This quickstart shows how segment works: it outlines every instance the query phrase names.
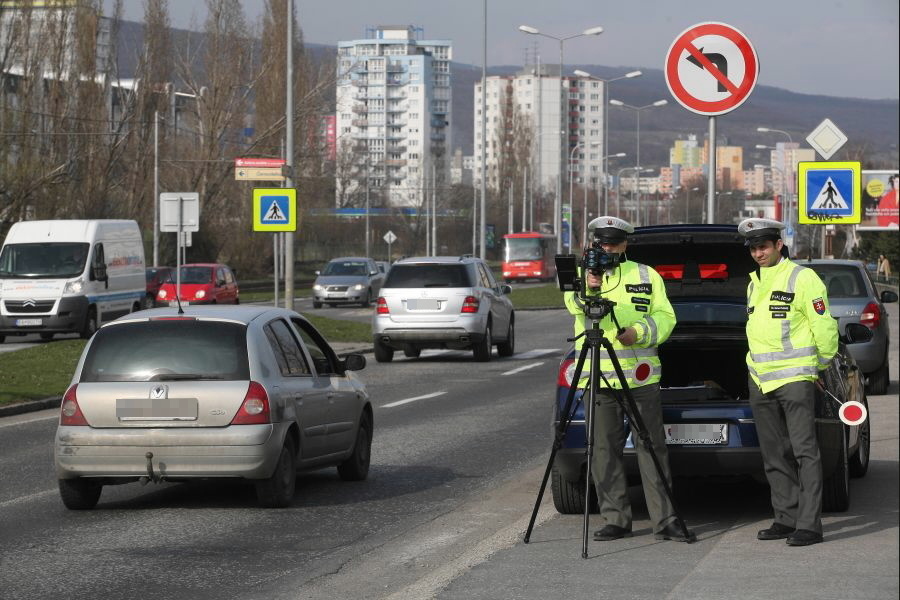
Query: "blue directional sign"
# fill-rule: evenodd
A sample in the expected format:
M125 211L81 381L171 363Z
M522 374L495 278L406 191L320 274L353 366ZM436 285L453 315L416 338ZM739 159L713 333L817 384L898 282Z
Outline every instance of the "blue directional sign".
M274 232L281 231L296 231L297 227L296 202L296 188L254 188L253 193L253 213L254 219L253 230Z
M798 167L799 222L805 224L858 224L861 219L861 166L859 162L799 162Z

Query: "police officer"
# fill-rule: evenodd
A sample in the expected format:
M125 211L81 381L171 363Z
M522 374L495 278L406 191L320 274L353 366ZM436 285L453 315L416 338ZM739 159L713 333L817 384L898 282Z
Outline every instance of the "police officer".
M822 542L821 518L822 469L815 427L814 398L818 372L827 367L838 348L838 323L830 316L825 286L816 273L789 260L781 235L784 224L770 219L752 218L741 222L738 228L759 267L750 276L747 295L748 317L747 328L750 401L754 417L767 479L770 484L774 521L770 527L759 531L757 537L761 540L785 539L789 546L804 546Z
M598 323L605 337L610 340L651 440L653 447L671 490L671 480L662 415L659 384L661 369L657 347L668 338L676 322L675 314L667 297L663 280L652 267L626 260L627 234L634 231L633 225L617 217L603 216L589 222L595 241L606 253L619 255L621 262L612 269L601 272L591 271L585 275L587 295L601 296L615 303L613 311L622 331L618 331L611 315L607 315ZM606 379L599 382L594 421L594 449L592 471L605 526L594 533L594 540L609 541L630 536L632 528L632 512L628 498L623 456L626 434L623 424L623 410L613 394L622 387L606 350L601 347L599 368ZM681 525L650 454L643 444L635 443L646 502L656 539L692 542L697 538ZM564 299L567 308L575 317L574 327L576 336L591 326L574 292L565 292ZM587 372L578 385L584 389L587 384ZM577 347L581 348L585 338L578 338ZM586 389L581 397L589 398Z

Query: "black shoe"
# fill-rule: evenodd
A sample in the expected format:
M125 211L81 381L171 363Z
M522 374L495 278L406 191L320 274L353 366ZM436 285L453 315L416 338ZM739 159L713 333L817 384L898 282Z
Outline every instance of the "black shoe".
M631 530L626 528L610 524L608 524L599 530L594 532L593 537L595 541L610 541L631 536Z
M776 521L769 528L757 531L757 540L774 540L787 538L791 534L795 532L795 528L782 524Z
M686 529L680 519L676 519L654 534L655 539L662 540L670 540L674 541L692 543L696 541L696 535L691 531ZM687 530L687 535L684 534Z
M823 535L810 530L801 529L797 529L787 537L786 544L792 546L806 546L823 542Z

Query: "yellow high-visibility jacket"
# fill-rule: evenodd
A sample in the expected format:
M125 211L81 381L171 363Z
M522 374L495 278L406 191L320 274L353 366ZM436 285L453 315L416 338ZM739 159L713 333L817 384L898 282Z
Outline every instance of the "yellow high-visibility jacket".
M605 337L610 340L630 388L658 383L662 374L657 346L667 340L676 323L675 313L667 297L663 279L652 267L631 261L623 261L613 272L602 275L602 284L600 290L588 290L587 296L601 296L616 303L614 310L615 317L622 328L634 326L638 336L636 343L632 346L625 347L616 339L617 329L610 314L598 321ZM565 292L564 301L570 313L575 316L574 330L576 337L592 324L578 304L575 292ZM622 388L606 350L601 345L599 368L610 385L606 385L601 378L600 387ZM635 369L643 361L651 366L649 377L639 381L635 379ZM590 363L586 360L578 387L585 387L590 371ZM583 336L576 341L576 347L580 350L584 342ZM643 374L646 367L638 373Z
M746 329L749 346L747 364L751 376L764 394L795 381L815 381L818 377L818 371L827 368L838 348L838 328L836 320L831 317L825 286L814 270L796 264L785 257L776 265L750 274L747 295L748 320Z

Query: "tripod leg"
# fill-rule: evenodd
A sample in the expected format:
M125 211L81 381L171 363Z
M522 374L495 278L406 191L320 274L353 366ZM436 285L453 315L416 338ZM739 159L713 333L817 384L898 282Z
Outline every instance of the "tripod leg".
M594 416L595 404L597 400L596 395L597 384L599 376L599 357L596 348L591 344L590 377L589 385L586 391L589 399L585 401L583 391L582 402L586 409L585 414L586 420L585 424L586 442L586 468L583 525L582 546L582 558L586 559L588 555L588 541L590 514L590 494L592 483L591 467L594 448Z
M680 524L683 535L689 543L696 541L688 530L684 520L677 508L672 490L661 463L656 453L645 424L630 389L627 384L627 380L616 355L609 340L604 338L601 342L609 355L618 378L622 386L622 390L625 400L623 407L628 415L633 431L638 437L652 460L667 497L672 505L674 514ZM617 394L617 400L622 403Z
M531 535L550 474L554 464L556 454L563 442L573 411L574 398L577 390L577 386L588 351L588 347L585 343L582 348L577 361L572 381L563 410L556 428L554 440L549 460L543 476L538 495L535 502L528 526L523 539L524 543L529 543Z

